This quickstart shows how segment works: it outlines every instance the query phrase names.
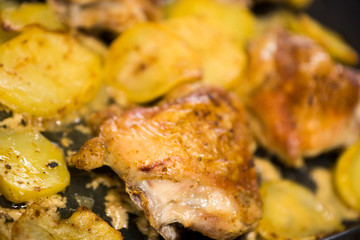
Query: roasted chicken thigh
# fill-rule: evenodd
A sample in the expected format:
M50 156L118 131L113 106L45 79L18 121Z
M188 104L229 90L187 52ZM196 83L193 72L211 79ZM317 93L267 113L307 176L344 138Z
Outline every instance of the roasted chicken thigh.
M89 170L105 164L111 167L126 183L126 189L135 203L143 209L152 226L157 229L165 239L178 239L178 235L175 223L179 223L186 227L215 239L233 239L245 232L254 228L261 215L261 202L259 197L256 174L253 163L251 149L251 139L248 133L243 107L235 96L219 88L203 87L189 93L182 90L172 94L156 106L147 108L138 107L105 121L100 127L99 136L88 141L70 160L70 164L83 169Z
M289 166L301 166L303 162L303 157L316 155L322 152L338 147L348 145L358 139L359 133L359 120L357 116L359 103L359 90L360 78L358 72L333 61L327 52L310 39L303 36L293 34L281 29L277 29L269 32L250 48L250 65L246 92L247 97L246 104L251 116L251 125L254 133L261 144L281 158Z

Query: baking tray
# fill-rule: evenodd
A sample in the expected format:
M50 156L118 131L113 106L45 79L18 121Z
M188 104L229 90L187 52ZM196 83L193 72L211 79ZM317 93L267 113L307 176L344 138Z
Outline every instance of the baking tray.
M360 53L360 31L357 29L360 24L360 0L315 0L313 4L306 10L310 15L319 21L337 32L351 45ZM112 220L105 214L105 197L109 189L101 183L97 189L86 188L86 185L92 181L92 175L88 172L73 168L69 168L71 175L71 183L62 195L67 197L67 201L66 208L60 210L62 218L68 218L75 210L79 206L75 196L81 196L93 199L93 206L91 210L97 214L110 224ZM256 156L271 158L276 166L279 168L284 178L293 180L305 186L314 192L317 186L312 180L310 176L310 171L314 168L321 166L331 169L340 153L340 150L335 150L331 152L323 154L315 158L307 160L305 167L298 169L293 169L287 168L280 164L275 157L271 155L263 149L257 149ZM53 132L42 132L44 136L56 143L63 148L65 153L69 150L78 150L80 147L90 136L76 130L76 125L84 124L81 122L69 126L65 131ZM324 238L324 240L354 240L360 239L360 221L354 222L345 222L346 230L340 233ZM123 235L125 240L143 240L148 239L137 228L135 215L130 214L128 228L120 230ZM210 239L184 228L181 234L182 239L197 240L203 240ZM254 12L260 14L283 6L276 4L263 3L255 7ZM8 201L0 195L0 206L17 209L26 206L22 204L15 204ZM95 170L95 174L106 174L114 178L118 178L109 167L103 167ZM67 138L72 139L75 144L68 146L63 146L60 141L65 134ZM0 111L0 120L11 116L11 113L3 112ZM243 236L238 239L246 239Z

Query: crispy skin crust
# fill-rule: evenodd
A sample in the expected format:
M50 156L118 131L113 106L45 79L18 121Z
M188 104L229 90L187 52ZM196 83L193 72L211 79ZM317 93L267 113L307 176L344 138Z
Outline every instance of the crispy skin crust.
M214 239L232 239L253 228L261 216L261 204L259 196L255 169L253 163L250 148L251 139L247 129L244 109L235 96L218 88L202 87L181 97L182 91L171 95L177 98L166 99L157 106L149 108L136 108L126 112L120 116L106 121L101 127L99 137L93 139L84 145L80 152L72 158L71 163L77 167L87 169L98 166L98 159L92 167L88 160L81 161L82 156L86 157L93 144L97 147L101 145L106 146L106 153L105 164L110 166L126 183L128 191L134 200L145 212L152 225L167 239L175 239L173 229L168 229L173 222L178 222ZM171 190L178 189L174 195L157 196L167 187ZM188 213L184 217L176 212Z
M251 89L247 103L248 108L252 116L252 124L255 134L262 144L275 153L287 164L291 166L301 166L303 156L311 156L333 148L350 144L358 137L358 125L355 118L359 97L359 74L351 69L334 62L324 50L309 39L277 29L264 36L250 51L251 61L249 73L249 83Z

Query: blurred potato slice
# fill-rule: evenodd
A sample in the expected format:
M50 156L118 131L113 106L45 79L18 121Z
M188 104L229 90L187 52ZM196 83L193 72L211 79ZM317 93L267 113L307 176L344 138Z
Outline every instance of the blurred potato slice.
M31 240L80 240L84 239L91 240L101 239L114 240L119 240L123 239L121 233L114 229L103 220L90 210L85 207L79 207L68 220L59 220L60 217L54 218L42 208L39 204L34 203L26 210L15 224L13 228L13 234L12 239Z
M178 84L199 78L201 74L200 64L196 55L180 38L170 33L167 29L156 23L141 23L126 31L111 44L106 62L105 70L108 83L118 89L125 92L127 96L131 101L141 103L153 100L164 94Z
M256 31L256 36L259 37L265 32L269 29L275 27L282 27L294 32L298 34L304 35L312 39L325 49L333 58L348 65L355 65L359 63L359 56L355 49L354 49L348 44L344 40L340 35L322 25L318 22L306 14L295 15L294 13L287 11L277 11L273 13L262 17L257 18Z
M49 141L39 133L31 130L22 130L0 129L0 192L9 200L16 203L26 202L38 198L51 195L64 190L70 181L70 175L67 169L65 161L62 152Z
M218 25L218 27L224 28L232 34L240 43L244 43L253 35L255 26L255 18L251 11L242 4L234 2L223 2L215 0L199 0L195 1L191 0L175 0L165 8L166 16L169 18L180 18L188 16L196 16L201 18L205 18L213 23Z
M50 117L70 111L84 104L95 96L101 84L101 62L99 57L81 45L73 38L67 34L55 33L32 27L27 29L18 36L0 45L0 102L13 110L21 113L25 112L35 116Z
M290 25L292 30L300 34L303 34L315 40L319 44L327 50L332 57L346 64L351 65L356 65L359 61L359 57L357 52L349 45L343 40L341 36L329 29L322 25L318 22L309 16L305 14L300 14L296 20L296 22L292 21Z
M165 7L165 14L167 18L180 18L190 16L196 16L201 18L205 18L209 21L228 31L237 39L239 43L243 44L254 34L255 26L255 18L249 9L247 9L245 5L240 2L230 2L214 0L175 0Z
M340 157L335 168L335 183L336 189L342 199L346 204L354 209L360 213L360 141L358 143L352 146L345 151Z
M294 240L307 239L316 239L323 236L343 229L340 219L337 218L323 206L321 202L306 188L288 180L281 180L277 181L267 182L261 186L260 192L263 200L263 219L260 219L257 231L264 239L290 239Z
M184 40L200 58L201 64L203 71L202 81L208 84L220 86L230 89L242 78L247 62L245 51L229 34L207 20L199 17L187 17L183 18L174 19L164 22L164 26L170 31Z
M27 26L31 24L36 24L50 30L61 30L65 28L64 26L57 18L54 11L52 11L48 5L44 3L24 3L19 6L9 5L3 8L1 12L1 18L2 24L5 29L15 31L19 31L23 29Z

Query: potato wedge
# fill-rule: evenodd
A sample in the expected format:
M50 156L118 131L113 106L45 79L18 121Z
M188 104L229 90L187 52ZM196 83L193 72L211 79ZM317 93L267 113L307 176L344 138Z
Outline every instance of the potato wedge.
M59 220L59 217L54 219L47 211L37 203L35 203L30 206L15 224L13 228L13 234L12 239L33 240L80 240L84 239L91 240L103 239L110 240L123 240L121 233L110 226L102 219L90 210L85 207L79 207L68 220Z
M175 86L181 83L197 79L201 76L200 64L196 55L180 38L170 33L167 29L156 23L141 23L126 31L111 44L106 62L105 71L108 83L118 89L125 92L127 96L131 101L141 103L151 101L162 95Z
M327 234L343 229L340 219L336 218L332 213L325 209L321 202L307 189L293 182L286 180L278 180L280 181L267 182L261 186L260 192L263 200L263 219L260 219L257 231L264 239L294 239L316 239Z
M27 29L18 36L0 45L0 102L11 109L21 113L25 112L35 116L50 117L70 111L84 104L95 96L101 84L101 62L99 57L81 45L74 39L70 35L46 31L35 27Z
M164 26L170 31L184 40L197 54L200 58L203 71L202 81L208 84L221 86L229 89L239 82L242 77L246 66L247 60L245 50L225 31L205 19L197 17L187 17L185 18L172 19L164 23Z
M232 34L237 39L239 43L243 44L254 34L255 26L255 18L249 9L241 3L231 2L223 2L216 0L174 0L165 8L165 14L167 18L180 18L188 16L195 16L205 18L215 24L219 27L224 28Z
M67 169L65 161L62 152L48 140L39 133L31 130L22 130L0 129L0 192L9 200L16 203L26 202L40 197L52 195L65 189L70 181L70 175Z
M359 212L360 212L360 151L360 141L358 143L352 146L345 151L340 157L337 162L335 169L335 186L337 191L344 202L349 206Z
M55 13L47 4L43 3L24 3L19 6L8 6L3 9L0 16L2 23L3 27L8 30L17 31L21 31L27 26L31 24L36 24L50 30L61 30L65 28L65 27L58 19Z

